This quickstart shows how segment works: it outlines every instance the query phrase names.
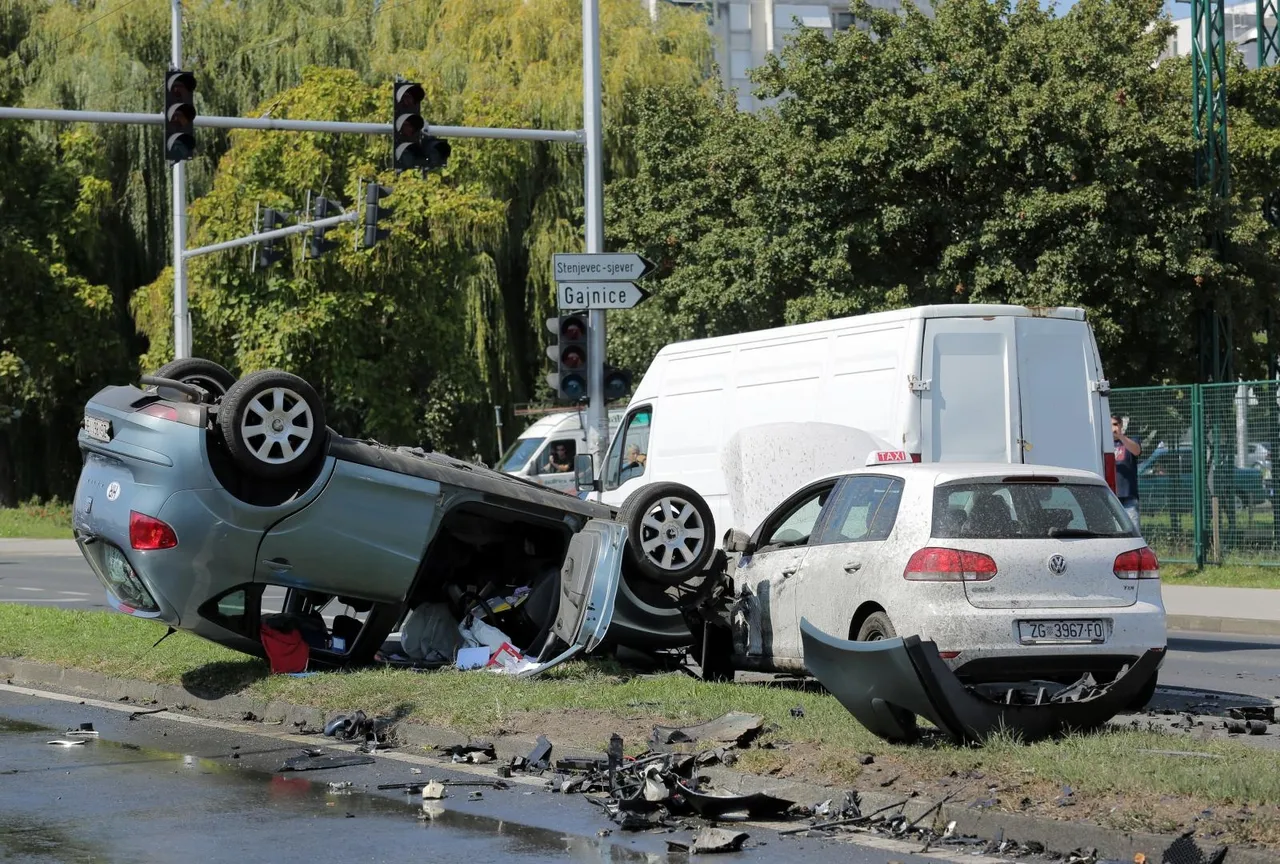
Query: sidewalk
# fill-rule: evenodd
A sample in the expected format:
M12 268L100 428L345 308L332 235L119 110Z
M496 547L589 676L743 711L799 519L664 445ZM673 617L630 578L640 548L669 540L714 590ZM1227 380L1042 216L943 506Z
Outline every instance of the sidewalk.
M1176 585L1164 584L1161 589L1166 610L1168 629L1259 636L1280 636L1280 589L1229 588Z

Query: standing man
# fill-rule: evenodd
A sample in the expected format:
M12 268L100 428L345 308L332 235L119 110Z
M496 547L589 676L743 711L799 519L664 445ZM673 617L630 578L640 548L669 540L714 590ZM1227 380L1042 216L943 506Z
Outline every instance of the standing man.
M1116 494L1123 505L1135 527L1141 533L1139 518L1138 459L1142 453L1141 445L1126 435L1122 429L1121 418L1117 415L1111 416L1116 467Z

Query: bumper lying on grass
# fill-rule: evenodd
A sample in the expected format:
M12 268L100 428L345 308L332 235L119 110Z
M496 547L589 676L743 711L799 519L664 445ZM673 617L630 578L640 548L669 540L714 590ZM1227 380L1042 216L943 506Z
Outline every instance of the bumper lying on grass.
M819 682L867 729L890 742L911 742L918 737L914 715L925 717L957 743L979 742L998 731L1011 731L1027 741L1047 737L1071 730L1088 730L1102 725L1128 706L1157 671L1163 659L1165 649L1151 649L1108 686L1088 688L1074 701L1042 702L1038 704L1004 704L988 698L961 683L940 657L935 643L912 636L869 642L854 642L829 636L804 619L800 623L806 665Z

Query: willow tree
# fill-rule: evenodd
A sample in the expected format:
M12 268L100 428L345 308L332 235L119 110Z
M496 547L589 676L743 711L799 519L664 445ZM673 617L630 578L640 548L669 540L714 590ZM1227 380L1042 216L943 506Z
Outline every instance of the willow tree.
M580 0L386 0L285 0L269 3L184 2L185 64L198 76L197 104L204 114L333 117L314 88L328 79L320 69L342 69L370 90L343 114L389 122L391 81L398 75L425 83L429 124L577 129L582 124ZM460 331L457 376L433 375L434 382L467 380L468 398L503 402L531 397L543 367L541 322L553 306L549 254L581 247L582 159L577 145L457 140L448 172L424 185L435 195L429 231L418 246L388 243L384 254L425 256L423 261L401 262L377 277L391 283L450 268L450 324ZM169 60L169 4L164 0L11 0L6 6L26 22L8 64L20 77L26 105L116 111L160 111L162 78ZM112 287L119 310L131 308L144 337L135 347L150 368L169 357L171 305L168 181L158 131L152 127L96 126L87 131L101 142L110 191L101 220L107 241L89 277ZM607 178L633 172L637 160L627 133L636 94L651 84L698 88L710 71L711 41L703 15L665 7L655 23L641 0L601 0ZM234 149L297 148L302 160L320 155L343 167L331 175L318 166L281 173L248 187L283 209L301 208L306 187L350 195L352 178L389 165L388 140L310 143L292 133L231 135L200 129L201 153L190 163L192 243L225 239L250 229L249 202L232 197L219 173L240 176L251 160ZM232 321L246 320L219 307L223 301L260 311L279 299L270 293L281 282L322 293L324 268L363 278L368 273L335 257L281 277L246 273L244 256L222 255L192 268L195 352L219 357L243 372L300 351L297 334L233 333ZM424 428L351 407L351 433ZM353 367L338 364L322 373L333 393L359 390ZM404 395L420 411L441 400L413 389ZM402 203L398 231L417 236ZM55 142L59 129L41 123L45 146ZM416 182L402 177L396 184L400 199ZM242 293L223 290L228 283L248 278ZM318 71L303 85L303 69ZM399 283L389 293L407 299Z

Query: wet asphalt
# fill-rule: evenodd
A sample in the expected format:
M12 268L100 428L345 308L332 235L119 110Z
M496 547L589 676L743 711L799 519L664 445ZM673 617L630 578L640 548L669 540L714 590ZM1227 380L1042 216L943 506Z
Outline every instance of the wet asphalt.
M378 784L419 782L426 778L475 781L475 777L425 765L417 776L409 764L379 757L373 765L302 772L280 772L284 759L301 754L300 746L271 738L145 716L132 720L127 712L0 692L0 860L31 862L174 862L178 861L365 862L533 862L537 861L642 862L690 861L688 853L668 850L667 840L689 843L691 830L657 834L622 832L581 795L565 796L518 784L507 790L484 790L480 801L467 800L471 788L453 788L445 801L423 802L420 795L374 790ZM742 851L710 857L716 862L758 862L804 858L808 864L870 864L939 862L945 859L853 845L846 841L781 836L768 830L745 826L750 838ZM64 747L47 744L87 721L100 733L82 745ZM352 783L353 787L331 792L334 783Z

